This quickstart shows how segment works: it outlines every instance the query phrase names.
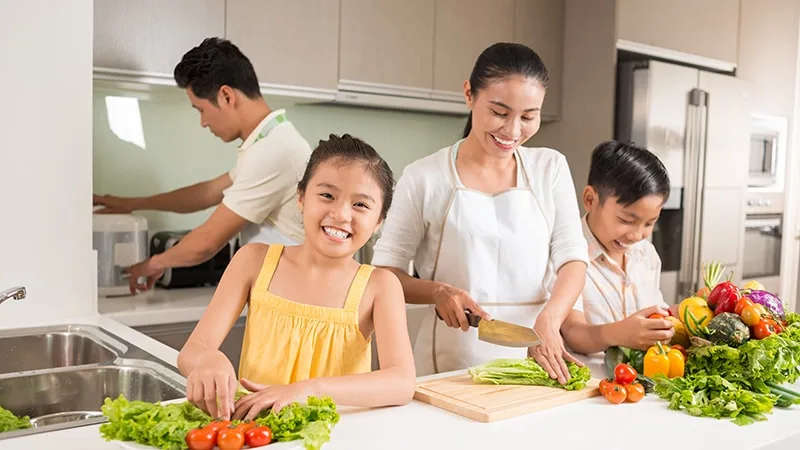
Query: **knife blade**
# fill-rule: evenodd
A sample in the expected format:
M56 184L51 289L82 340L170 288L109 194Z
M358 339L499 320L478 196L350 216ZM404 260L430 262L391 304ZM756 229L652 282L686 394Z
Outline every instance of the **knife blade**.
M503 321L492 319L486 320L475 314L465 311L469 326L478 329L478 338L485 342L497 345L509 347L532 347L542 344L541 340L537 333L531 328ZM437 309L436 313L438 318L443 320Z

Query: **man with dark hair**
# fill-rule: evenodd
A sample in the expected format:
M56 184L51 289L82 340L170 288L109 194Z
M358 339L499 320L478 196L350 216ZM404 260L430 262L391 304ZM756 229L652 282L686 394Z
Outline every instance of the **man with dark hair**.
M200 114L201 125L226 143L240 139L235 167L216 178L169 192L147 197L127 198L94 195L93 204L105 206L97 213L129 213L136 210L155 210L189 213L216 206L215 210L205 223L193 230L168 251L156 255L125 270L130 276L131 292L150 289L166 268L192 266L209 260L230 240L241 232L243 242L260 242L292 245L304 241L302 219L297 209L297 186L311 152L310 146L288 119L284 110L272 111L261 94L256 74L249 59L231 42L218 38L209 38L185 54L174 70L175 83L185 90L192 105ZM147 277L145 285L138 282L140 277Z

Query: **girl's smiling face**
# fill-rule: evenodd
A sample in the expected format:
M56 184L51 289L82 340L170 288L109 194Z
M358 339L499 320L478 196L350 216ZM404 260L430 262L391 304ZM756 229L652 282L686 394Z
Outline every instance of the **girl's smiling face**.
M345 161L340 158L333 158L320 163L309 180L305 192L300 192L298 200L300 209L303 213L303 220L305 232L305 242L324 255L332 258L351 257L368 241L380 224L383 199L381 188L376 180L365 168L365 163L360 161Z

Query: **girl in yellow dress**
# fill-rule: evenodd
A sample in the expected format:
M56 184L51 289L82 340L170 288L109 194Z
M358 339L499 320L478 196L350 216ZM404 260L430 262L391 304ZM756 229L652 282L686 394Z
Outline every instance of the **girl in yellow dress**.
M332 135L314 150L298 188L298 206L303 218L305 239L301 245L288 247L256 243L245 245L235 255L226 270L207 309L178 356L178 368L187 379L187 399L215 417L251 420L262 410L272 408L277 411L293 401L303 402L310 396L330 396L337 404L370 407L401 405L411 401L415 385L415 366L406 324L406 314L402 286L390 271L359 263L353 257L373 234L385 217L391 203L394 183L391 169L372 147L360 140L345 134L341 137ZM233 366L219 348L246 304L248 308L238 380ZM371 371L371 337L375 332L381 370ZM234 403L237 381L252 393Z

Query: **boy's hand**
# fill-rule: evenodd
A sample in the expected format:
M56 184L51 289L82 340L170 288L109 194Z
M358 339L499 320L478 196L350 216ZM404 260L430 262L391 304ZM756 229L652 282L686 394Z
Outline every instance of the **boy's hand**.
M667 310L658 306L651 306L635 313L622 321L618 322L619 340L623 346L635 349L645 350L658 342L668 341L675 334L672 322L663 318L647 318L652 314L659 314L665 317L670 314Z

